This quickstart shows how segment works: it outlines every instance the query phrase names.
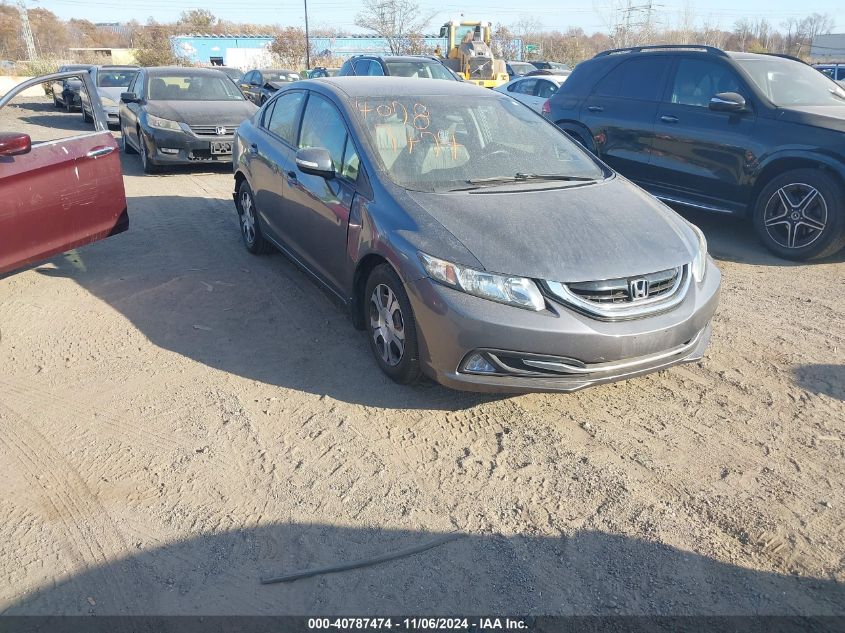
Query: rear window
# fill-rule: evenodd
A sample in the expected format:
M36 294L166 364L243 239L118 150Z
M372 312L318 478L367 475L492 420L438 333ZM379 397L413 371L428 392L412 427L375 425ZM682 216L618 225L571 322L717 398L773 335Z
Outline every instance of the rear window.
M131 83L138 71L134 69L100 69L97 74L97 83L98 87L128 87Z
M455 80L454 78L443 65L437 62L411 61L388 61L386 64L391 76L411 77L437 79Z

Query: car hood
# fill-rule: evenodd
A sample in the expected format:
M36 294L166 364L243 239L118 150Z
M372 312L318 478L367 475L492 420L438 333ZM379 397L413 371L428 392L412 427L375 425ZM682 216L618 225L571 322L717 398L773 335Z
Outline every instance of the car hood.
M433 193L407 192L411 199L439 222L463 244L488 271L554 281L570 282L608 279L661 271L691 262L697 252L697 238L686 222L671 209L625 179L617 176L597 184L541 190L496 188L479 190L475 192Z
M167 119L192 125L209 125L213 124L237 127L240 123L249 118L257 111L257 107L251 102L245 101L148 101L145 105L145 111L150 114Z
M116 102L116 103L120 101L120 97L122 93L127 91L128 87L98 87L97 90L98 94L102 97L107 97L111 99Z
M817 127L845 132L845 103L841 106L792 106L787 109L781 109L781 119L787 121L810 125Z

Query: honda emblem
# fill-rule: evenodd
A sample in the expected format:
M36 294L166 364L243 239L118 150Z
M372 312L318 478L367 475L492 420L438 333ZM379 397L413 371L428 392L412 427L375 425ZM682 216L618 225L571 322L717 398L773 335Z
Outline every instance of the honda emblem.
M216 134L220 136L226 135L228 131L226 127L220 126L221 127L216 127Z
M643 299L648 297L649 293L649 283L647 279L643 278L629 279L629 295L631 300Z

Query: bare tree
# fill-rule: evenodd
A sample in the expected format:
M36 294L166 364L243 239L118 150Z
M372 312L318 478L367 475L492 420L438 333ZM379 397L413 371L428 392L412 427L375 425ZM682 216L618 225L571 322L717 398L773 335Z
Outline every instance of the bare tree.
M210 11L206 9L192 9L182 12L176 26L183 31L191 33L211 33L218 23L218 18Z
M304 28L290 26L282 29L270 44L269 49L275 60L279 64L288 68L297 68L304 66L306 54L306 40ZM309 51L313 55L313 51Z
M372 31L386 40L390 53L396 55L406 53L411 47L411 36L423 33L433 18L435 14L422 14L419 5L413 1L393 0L364 0L362 11L355 17L355 24L360 27Z

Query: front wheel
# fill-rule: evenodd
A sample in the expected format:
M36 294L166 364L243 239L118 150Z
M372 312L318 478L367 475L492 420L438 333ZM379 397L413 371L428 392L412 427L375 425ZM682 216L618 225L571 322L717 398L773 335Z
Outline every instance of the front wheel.
M807 260L825 257L837 252L845 245L845 205L842 188L837 181L820 169L796 169L784 173L774 178L762 189L755 202L753 220L755 230L765 246L778 256L792 260Z
M141 159L142 167L145 174L156 174L160 172L160 167L152 162L149 156L143 132L139 132L139 152Z
M93 117L88 114L84 107L82 107L82 117L84 122L87 123L93 123L94 121Z
M124 154L135 154L136 151L127 140L127 132L122 123L120 124L121 140L121 148Z
M265 254L271 251L272 245L264 238L257 217L257 213L253 193L247 181L243 180L238 188L236 203L240 223L242 240L247 250L253 254Z
M410 302L400 279L391 266L383 264L376 267L371 273L367 281L365 292L366 321L370 348L381 370L394 381L400 384L409 384L414 382L420 377L416 323Z

